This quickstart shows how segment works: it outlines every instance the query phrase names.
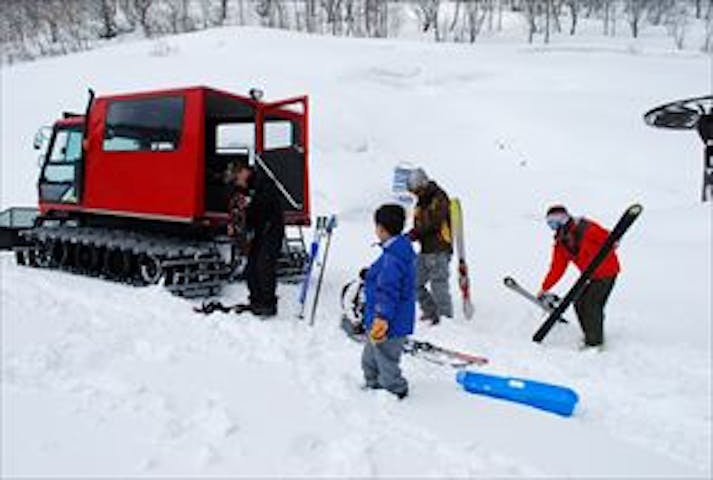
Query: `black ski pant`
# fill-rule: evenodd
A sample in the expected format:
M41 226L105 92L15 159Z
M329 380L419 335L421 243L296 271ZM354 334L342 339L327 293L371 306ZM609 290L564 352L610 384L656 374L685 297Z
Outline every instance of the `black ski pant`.
M284 232L275 232L258 239L254 239L250 247L246 268L246 277L249 293L250 304L257 307L276 308L277 304L276 288L277 284L277 267L284 237Z
M603 344L604 340L603 321L604 323L604 308L616 281L616 276L611 278L597 279L590 282L574 305L580 324L585 336L585 344L589 346L595 346Z

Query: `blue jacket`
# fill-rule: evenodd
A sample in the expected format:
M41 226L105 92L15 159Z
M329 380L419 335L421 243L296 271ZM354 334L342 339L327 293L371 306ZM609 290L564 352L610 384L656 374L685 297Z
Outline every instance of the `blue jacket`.
M382 246L384 252L370 267L365 279L365 285L366 305L364 323L368 332L376 316L386 320L389 326L388 331L389 338L406 336L413 333L415 316L415 261L416 255L409 239L404 234L390 239Z

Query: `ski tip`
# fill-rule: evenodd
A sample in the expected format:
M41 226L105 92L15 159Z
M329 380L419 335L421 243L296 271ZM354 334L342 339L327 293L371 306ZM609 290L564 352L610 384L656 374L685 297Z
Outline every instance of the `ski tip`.
M629 207L628 212L631 214L638 215L643 211L643 207L642 205L637 203L638 204L634 204Z
M471 320L473 318L474 314L474 306L469 302L468 302L464 304L464 315L467 320Z
M511 277L510 276L506 276L503 280L504 284L507 286L512 286L516 284L515 280Z

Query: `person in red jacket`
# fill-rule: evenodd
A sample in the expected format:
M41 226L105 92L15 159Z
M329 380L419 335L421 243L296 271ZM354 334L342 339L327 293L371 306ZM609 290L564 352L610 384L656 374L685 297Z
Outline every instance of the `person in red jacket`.
M543 280L538 297L545 298L550 295L548 291L561 279L570 261L574 263L580 271L585 270L595 256L609 234L607 230L592 220L584 218L573 218L564 206L556 205L548 209L546 219L548 225L555 233L550 269ZM603 345L604 341L603 323L604 319L604 308L620 271L619 261L616 253L613 249L592 275L591 280L575 303L575 308L584 336L584 347L598 347Z

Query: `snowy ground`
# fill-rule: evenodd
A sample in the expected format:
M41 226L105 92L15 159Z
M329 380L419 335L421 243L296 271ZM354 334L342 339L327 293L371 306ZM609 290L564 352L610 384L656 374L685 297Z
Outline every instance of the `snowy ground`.
M326 39L280 32L233 28L119 46L2 69L2 206L35 203L36 161L30 145L37 126L49 122L63 110L82 110L88 85L102 94L200 83L239 92L261 85L270 99L305 92L310 94L312 111L312 178L315 212L341 215L320 313L315 329L293 319L295 287L281 286L281 317L271 322L219 314L206 318L191 313L190 305L159 288L136 289L63 274L15 267L10 255L0 255L2 337L2 475L162 475L191 474L270 475L531 476L538 475L711 476L711 205L699 205L700 141L691 133L657 131L644 125L640 114L657 103L710 92L710 59L695 53L676 54L653 41L633 49L624 41L560 44L548 48L494 43L478 47L387 41ZM337 329L339 287L374 256L371 211L389 196L391 170L402 160L422 165L451 193L463 199L476 310L473 322L458 318L435 329L419 327L416 336L490 357L486 371L565 384L579 391L582 404L571 419L465 393L455 384L453 371L406 357L404 365L413 396L401 403L384 394L360 392L359 349ZM608 308L608 348L603 354L578 353L575 346L580 334L576 325L558 327L541 347L529 341L540 314L500 285L508 273L534 289L548 263L550 234L542 221L543 208L559 201L610 226L633 200L647 208L620 248L623 271ZM246 293L240 284L225 291L225 300L241 300Z

